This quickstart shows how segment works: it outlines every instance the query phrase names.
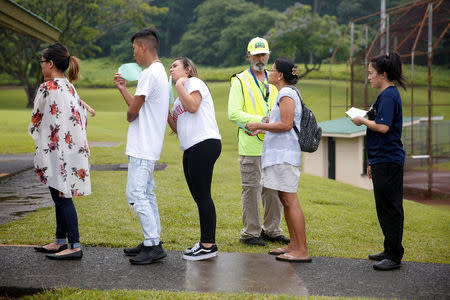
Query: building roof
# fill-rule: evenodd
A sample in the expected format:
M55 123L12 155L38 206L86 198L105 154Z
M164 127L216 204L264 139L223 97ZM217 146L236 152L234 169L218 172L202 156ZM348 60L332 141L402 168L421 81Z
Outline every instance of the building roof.
M49 43L53 43L57 41L62 31L37 15L11 0L0 0L0 26L8 28L15 31Z
M367 126L363 125L359 126L354 125L352 121L348 118L342 118L320 122L318 124L322 129L322 136L327 137L333 137L352 138L365 135ZM425 117L403 117L403 127L411 126L412 123L417 124L423 121L429 120ZM443 120L443 116L436 116L431 118L433 120Z
M364 125L358 126L354 125L352 121L348 118L342 118L320 122L318 124L322 129L322 136L329 137L337 137L352 138L360 136L364 136L366 132L366 126Z

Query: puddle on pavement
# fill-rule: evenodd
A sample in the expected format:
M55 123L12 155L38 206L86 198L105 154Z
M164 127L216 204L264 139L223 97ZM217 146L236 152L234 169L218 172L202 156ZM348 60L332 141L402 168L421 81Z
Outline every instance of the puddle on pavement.
M30 212L32 212L39 208L53 205L48 187L47 187L39 182L38 178L33 171L33 168L16 174L6 178L0 179L0 224L4 224L20 218Z

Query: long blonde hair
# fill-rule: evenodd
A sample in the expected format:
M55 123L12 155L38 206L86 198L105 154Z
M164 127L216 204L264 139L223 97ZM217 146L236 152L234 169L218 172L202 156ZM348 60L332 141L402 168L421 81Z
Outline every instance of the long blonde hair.
M198 77L198 73L195 65L192 60L187 57L179 57L174 60L176 61L180 60L183 64L183 66L185 69L189 69L189 72L188 77Z

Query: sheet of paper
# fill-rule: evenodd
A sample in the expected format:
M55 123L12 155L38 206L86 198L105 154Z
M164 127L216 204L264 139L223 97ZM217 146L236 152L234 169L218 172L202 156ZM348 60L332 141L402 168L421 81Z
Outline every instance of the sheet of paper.
M347 111L345 112L347 116L351 119L357 116L364 117L366 116L367 112L367 111L353 107L352 107Z
M134 81L138 80L140 75L142 71L142 69L138 64L134 63L128 63L120 66L118 70L118 73L120 73L122 77L128 81Z

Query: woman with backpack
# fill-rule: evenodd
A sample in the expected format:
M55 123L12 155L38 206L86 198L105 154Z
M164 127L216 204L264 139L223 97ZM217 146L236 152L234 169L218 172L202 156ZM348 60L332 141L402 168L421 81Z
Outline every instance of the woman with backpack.
M267 123L261 123L255 122L247 123L245 127L254 135L266 131L263 144L262 163L262 183L264 187L278 191L279 196L284 208L284 214L290 237L290 242L287 246L271 250L268 254L275 255L277 260L289 262L311 262L306 243L305 219L297 194L297 190L300 174L299 167L301 163L301 151L296 133L293 128L294 121L296 127L300 128L302 109L301 101L298 92L294 86L298 80L298 68L288 58L278 58L273 65L269 75L269 83L275 85L279 92Z

